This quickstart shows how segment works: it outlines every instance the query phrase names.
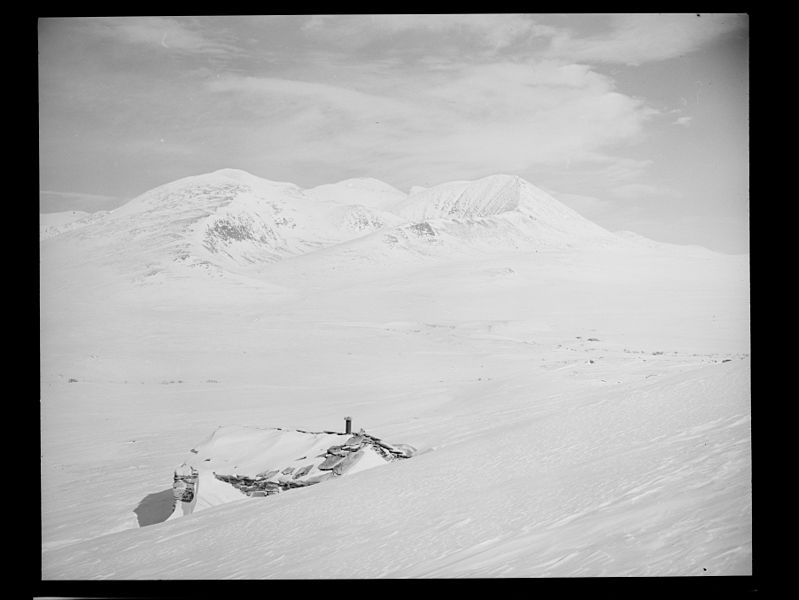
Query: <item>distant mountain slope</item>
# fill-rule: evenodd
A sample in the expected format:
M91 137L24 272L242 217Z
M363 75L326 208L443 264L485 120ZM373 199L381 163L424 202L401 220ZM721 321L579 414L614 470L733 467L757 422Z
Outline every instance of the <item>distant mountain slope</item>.
M266 180L238 170L225 169L211 173L185 178L160 186L141 195L119 208L93 220L89 225L65 234L88 248L111 250L105 255L122 257L129 262L151 262L222 268L234 268L282 259L345 241L399 222L401 218L355 202L346 205L344 195L337 193L338 202L327 202L306 194L295 184ZM362 190L356 199L362 201L366 192Z
M575 238L594 237L609 237L610 233L586 219L551 196L520 177L505 175L493 175L474 181L463 181L447 183L423 190L411 195L396 211L410 221L418 222L433 219L473 219L514 214L522 216L542 227Z
M101 218L108 211L102 211L94 213L88 213L84 211L73 210L53 213L46 213L40 214L40 241L54 237L61 234L87 225Z
M41 235L45 245L68 241L76 251L86 250L93 259L112 264L145 280L164 272L198 267L210 272L247 272L275 262L324 250L329 255L393 260L398 256L438 255L443 256L498 251L599 245L641 246L596 225L525 180L511 175L493 175L473 181L455 181L427 188L414 188L410 195L376 179L350 179L305 190L292 183L267 180L237 169L222 169L214 172L185 178L154 188L113 211L93 214L43 215Z
M422 190L410 195L407 201L395 207L396 212L414 225L412 229L431 235L436 234L456 238L465 244L512 247L536 247L581 245L587 243L620 241L614 235L588 220L522 178L506 175L493 175L474 181L450 182Z
M306 195L319 200L348 205L361 205L367 208L385 211L390 206L404 200L408 195L388 184L373 178L348 179L334 184L325 184L304 191Z

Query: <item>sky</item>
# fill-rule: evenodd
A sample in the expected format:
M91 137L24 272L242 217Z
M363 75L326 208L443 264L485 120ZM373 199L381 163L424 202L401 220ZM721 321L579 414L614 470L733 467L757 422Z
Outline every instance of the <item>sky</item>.
M300 15L67 18L40 19L38 29L40 212L110 210L159 185L223 168L237 168L271 180L292 182L305 188L355 177L375 177L402 190L501 173L521 176L598 224L613 231L630 230L659 241L700 245L725 253L749 252L749 121L748 16L733 14L497 14Z

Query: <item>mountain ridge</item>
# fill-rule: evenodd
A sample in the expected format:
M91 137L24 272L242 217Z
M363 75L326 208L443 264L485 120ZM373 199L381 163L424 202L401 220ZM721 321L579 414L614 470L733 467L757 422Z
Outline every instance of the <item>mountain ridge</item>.
M153 188L111 211L68 219L40 231L40 241L52 244L63 238L87 244L99 255L122 256L137 262L241 272L264 265L338 247L350 254L390 257L398 252L418 256L483 253L499 250L529 250L598 245L647 247L641 239L616 235L585 218L528 181L515 175L497 174L473 180L448 182L406 193L376 178L354 178L303 190L294 183L268 180L239 169L225 168L208 173L182 178Z

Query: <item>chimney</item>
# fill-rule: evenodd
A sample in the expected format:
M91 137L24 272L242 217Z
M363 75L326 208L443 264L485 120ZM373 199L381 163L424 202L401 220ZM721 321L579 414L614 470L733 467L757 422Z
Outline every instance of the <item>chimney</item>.
M346 418L345 416L345 433L347 434L351 434L351 421L352 421L351 417L347 416Z

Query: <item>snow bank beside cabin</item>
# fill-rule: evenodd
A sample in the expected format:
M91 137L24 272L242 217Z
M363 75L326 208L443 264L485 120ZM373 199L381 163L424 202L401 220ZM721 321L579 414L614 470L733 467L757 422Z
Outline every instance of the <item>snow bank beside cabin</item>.
M180 484L183 476L191 472L197 475L191 479L195 491L186 501L182 501L179 493L171 518L182 516L214 506L236 501L248 496L257 497L274 495L283 491L317 484L330 479L384 465L398 459L409 458L416 451L408 445L391 445L361 430L356 434L329 431L317 432L276 428L268 429L235 425L218 427L210 437L191 450L189 456L175 471L175 481Z

